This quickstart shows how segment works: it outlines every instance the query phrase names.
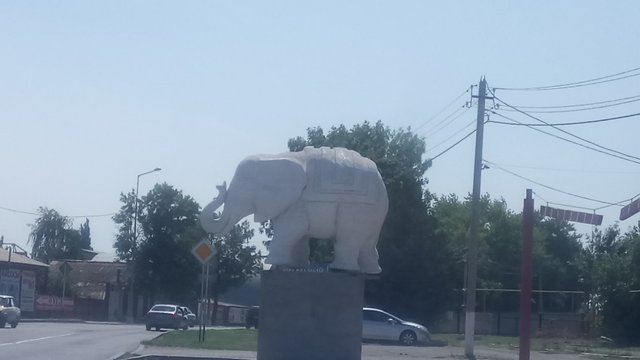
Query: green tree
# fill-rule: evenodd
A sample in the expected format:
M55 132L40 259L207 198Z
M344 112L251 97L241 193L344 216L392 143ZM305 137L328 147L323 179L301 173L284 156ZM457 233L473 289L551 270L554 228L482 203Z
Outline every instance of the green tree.
M595 313L601 314L601 323L604 334L623 344L636 345L640 344L637 335L640 331L640 293L636 292L640 287L640 242L640 223L622 235L617 224L607 228L603 231L598 230L588 239L583 273L591 276L586 281L590 294L590 305Z
M120 200L122 204L119 211L112 218L115 223L118 224L119 230L116 236L114 247L116 251L116 254L120 260L130 262L134 261L135 255L137 253L138 247L137 239L134 239L133 233L133 229L135 206L135 192L133 189L126 194L122 193L120 195ZM138 211L138 219L142 210L139 206Z
M29 237L29 242L32 246L32 256L36 259L43 262L48 263L53 260L60 259L78 259L80 254L81 244L81 239L80 232L72 228L72 219L61 215L55 210L44 207L40 207L38 210L39 215L34 224L30 224L31 230Z
M381 266L383 270L378 280L367 281L366 300L369 304L383 307L402 315L427 320L446 308L451 299L454 280L452 251L444 239L435 232L435 220L431 213L431 196L425 189L427 181L424 175L431 163L421 160L425 150L425 141L408 129L391 130L380 121L374 124L365 122L348 129L343 125L333 127L325 134L323 128L308 128L306 138L298 137L288 140L289 151L300 151L306 146L344 147L358 152L376 163L386 185L389 198L389 210L378 245ZM317 257L327 257L327 244L315 244L313 249L318 249Z
M182 192L165 183L157 185L138 201L138 229L136 239L133 238L133 214L135 207L135 193L121 194L122 205L119 213L114 216L114 221L120 225L120 231L116 238L115 248L120 259L134 262L136 289L153 299L184 301L195 299L197 295L198 265L190 250L205 235L198 222L199 205L189 196L185 196Z
M216 271L215 278L218 280L212 285L214 304L212 316L214 321L217 313L219 295L233 288L244 284L248 279L257 275L262 268L261 254L250 242L254 235L254 231L250 226L249 222L246 220L239 224L235 225L229 233L224 235L214 235L213 238L214 245L217 251L216 258L216 264L214 268Z
M478 293L478 309L490 311L516 311L519 307L519 297L517 293L499 291L503 289L520 289L522 245L522 215L509 209L505 201L492 199L486 194L480 198L480 221L481 225L478 248L478 288L495 289ZM580 290L579 260L582 256L580 236L576 234L573 226L564 221L537 217L534 226L534 288L540 288L544 290ZM437 232L446 238L453 248L454 256L458 263L456 288L464 288L465 260L468 236L470 209L470 197L460 200L456 195L440 196L434 203L434 214L438 221ZM538 294L535 299L539 309L549 311L571 311L571 303L579 303L580 299L571 299L572 294L558 293L542 295Z
M81 224L79 231L80 231L81 241L81 247L82 249L93 250L92 246L91 245L91 235L89 223L89 219L87 217L84 224Z
M121 194L122 205L119 212L113 217L120 230L116 237L115 248L119 259L135 262L136 288L153 299L186 302L195 300L199 295L199 282L200 264L191 253L193 246L202 239L207 237L198 220L200 208L194 199L165 183L157 185L138 201L138 224L137 239L133 239L133 215L135 208L135 195L133 191L127 194ZM219 289L223 290L240 285L259 270L260 254L248 243L254 232L244 223L234 227L230 234L216 238L219 252Z

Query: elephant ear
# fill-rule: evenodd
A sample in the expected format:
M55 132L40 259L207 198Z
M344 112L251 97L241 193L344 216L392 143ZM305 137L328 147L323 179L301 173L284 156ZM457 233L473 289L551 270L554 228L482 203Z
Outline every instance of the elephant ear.
M266 159L259 161L256 165L258 184L255 200L255 208L254 221L258 222L262 222L273 219L281 214L294 203L299 199L306 184L306 176L303 166L295 160L280 158L278 159Z

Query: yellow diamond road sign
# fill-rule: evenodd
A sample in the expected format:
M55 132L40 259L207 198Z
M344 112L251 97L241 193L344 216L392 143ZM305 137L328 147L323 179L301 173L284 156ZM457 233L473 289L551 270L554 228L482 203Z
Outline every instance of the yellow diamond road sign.
M215 248L211 245L209 241L205 239L196 245L192 250L192 252L199 261L204 264L208 262L215 254L216 252Z

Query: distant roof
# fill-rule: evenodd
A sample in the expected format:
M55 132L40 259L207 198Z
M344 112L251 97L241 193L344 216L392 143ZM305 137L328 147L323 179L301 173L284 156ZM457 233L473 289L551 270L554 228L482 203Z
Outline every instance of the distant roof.
M39 261L30 258L24 255L18 253L12 252L11 253L7 250L0 248L0 263L6 263L10 261L12 263L24 265L43 267L48 267L48 265ZM11 255L10 260L9 255Z
M106 295L106 284L111 284L117 286L123 286L126 279L127 264L122 262L111 262L76 260L53 260L50 265L49 278L53 281L62 276L61 269L62 264L66 262L71 269L67 275L68 281L68 285L75 293L77 297L93 299L104 300Z

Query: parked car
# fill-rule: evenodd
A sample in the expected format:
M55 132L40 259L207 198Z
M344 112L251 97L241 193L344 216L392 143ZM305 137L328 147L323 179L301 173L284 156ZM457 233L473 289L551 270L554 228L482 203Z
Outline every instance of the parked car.
M258 328L259 311L259 307L258 306L254 306L248 309L246 316L245 325L246 330L252 328L250 327Z
M15 301L13 296L4 295L0 295L0 328L4 328L6 323L10 324L11 328L16 328L21 318L21 310L15 305Z
M197 323L197 317L188 307L182 306L184 307L180 307L187 319L188 326L191 327L195 326Z
M431 335L426 327L415 323L405 321L384 311L373 308L363 308L363 325L362 338L365 340L390 341L397 341L404 345L414 345L418 343L425 343L431 341Z
M180 306L169 304L156 304L147 312L145 324L146 326L146 330L150 330L154 327L157 331L163 328L172 329L181 329L186 330L188 327L188 320Z

